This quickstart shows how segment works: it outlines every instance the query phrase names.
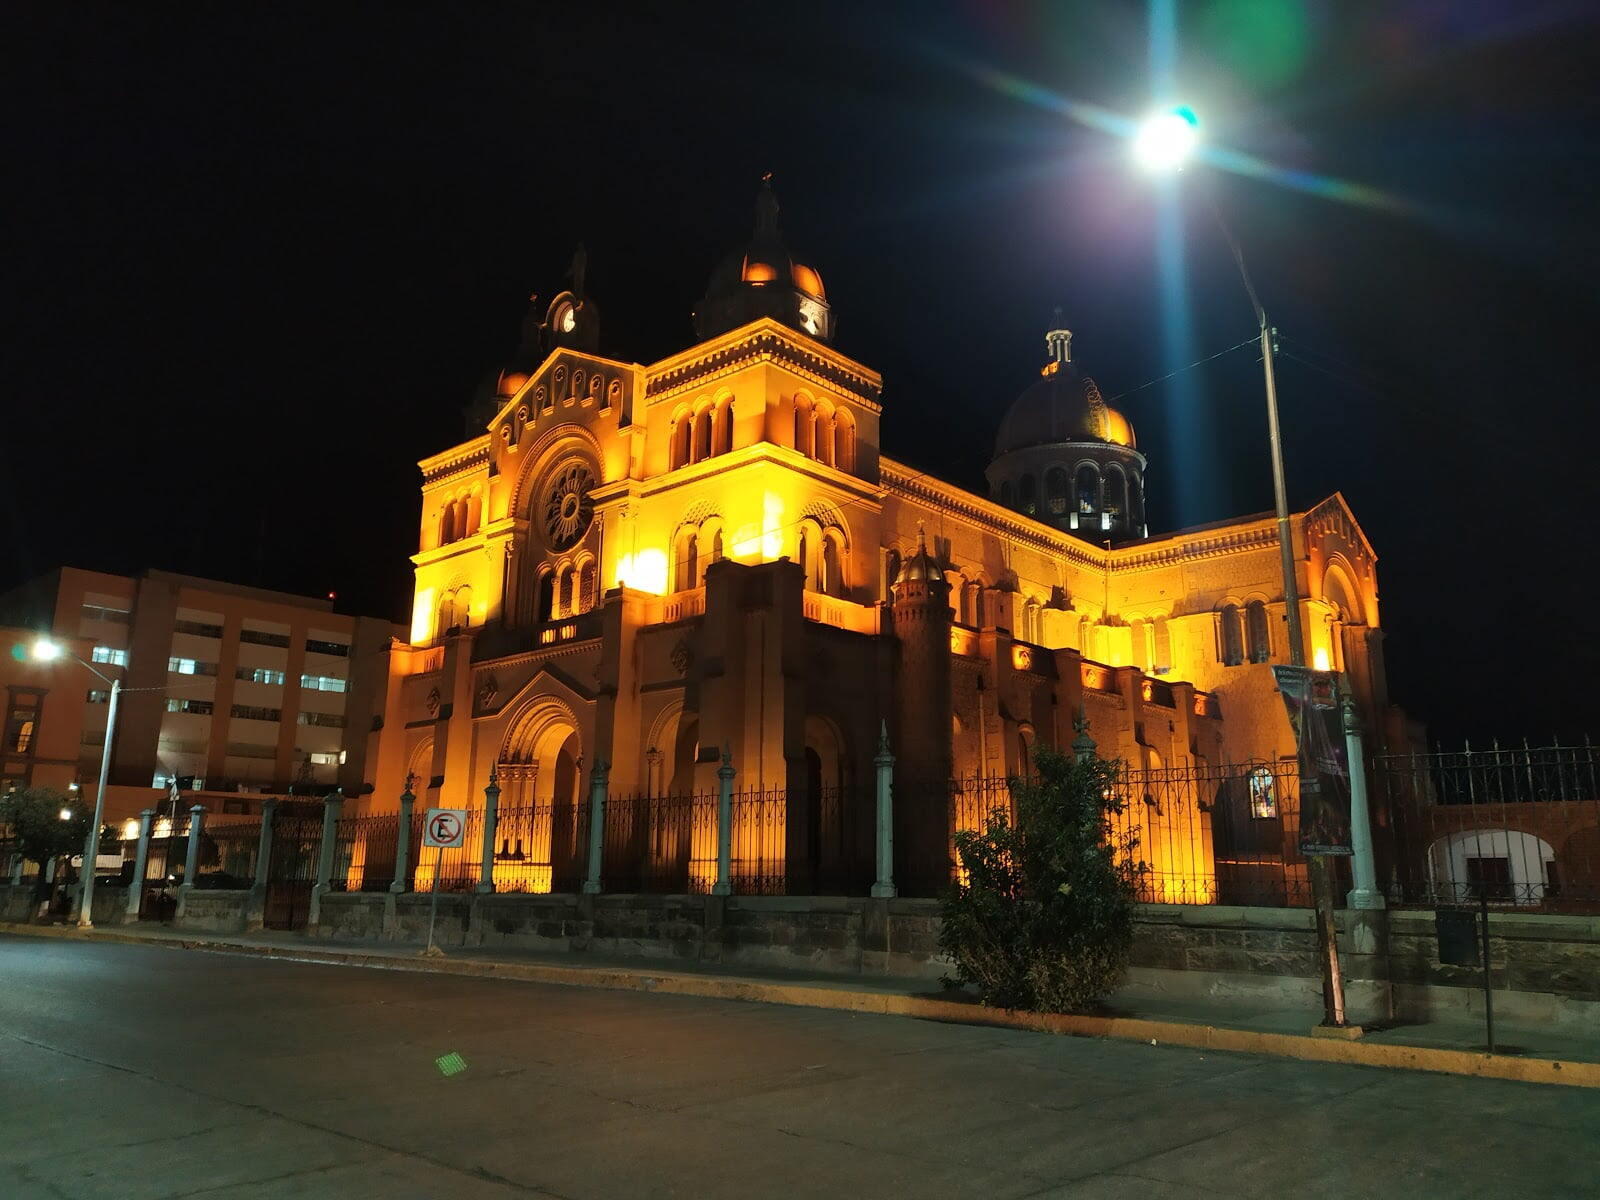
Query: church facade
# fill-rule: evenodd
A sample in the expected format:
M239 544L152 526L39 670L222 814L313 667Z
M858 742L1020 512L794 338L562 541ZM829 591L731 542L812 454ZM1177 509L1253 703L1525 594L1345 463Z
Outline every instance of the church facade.
M410 640L393 645L371 810L390 810L411 777L418 806L480 807L493 774L505 808L584 805L597 763L613 796L712 795L727 763L741 791L786 797L780 852L786 889L812 890L825 872L820 845L869 864L874 760L884 739L896 759L895 866L904 886L932 888L949 877L950 781L1026 774L1039 748L1068 748L1083 719L1101 754L1149 771L1194 764L1281 762L1295 751L1269 664L1288 661L1279 548L1271 514L1152 536L1145 520L1145 462L1131 425L1080 368L1066 329L1050 329L1037 377L1000 423L986 496L971 493L886 456L879 443L883 379L832 347L833 315L819 271L787 250L771 189L761 190L751 240L716 267L694 321L695 345L646 365L598 355L598 314L576 262L572 288L531 314L520 348L487 390L474 437L424 460ZM1383 667L1374 553L1345 501L1337 494L1293 517L1294 554L1309 658L1344 673L1370 737L1381 745L1391 718ZM1182 852L1197 862L1213 852L1208 839Z

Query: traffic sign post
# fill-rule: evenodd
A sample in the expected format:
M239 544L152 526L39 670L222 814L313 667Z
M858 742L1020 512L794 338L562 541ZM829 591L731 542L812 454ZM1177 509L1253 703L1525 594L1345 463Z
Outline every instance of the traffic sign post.
M436 847L436 859L431 889L430 915L427 946L423 952L423 956L437 956L443 953L434 943L439 875L442 867L442 857L444 848L459 848L464 845L467 814L465 810L430 808L425 813L423 845Z

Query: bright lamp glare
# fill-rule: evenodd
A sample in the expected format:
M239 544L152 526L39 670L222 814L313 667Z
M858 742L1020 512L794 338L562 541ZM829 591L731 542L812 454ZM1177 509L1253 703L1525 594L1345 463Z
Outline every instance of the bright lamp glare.
M58 816L61 821L71 821L73 814L71 809L64 807L60 809Z
M1133 156L1145 168L1155 171L1169 171L1181 168L1194 151L1199 139L1197 119L1190 109L1180 108L1156 113L1145 119L1137 129L1133 142Z
M39 639L34 642L32 648L32 657L40 661L52 661L58 659L62 653L62 649L59 644L47 639Z

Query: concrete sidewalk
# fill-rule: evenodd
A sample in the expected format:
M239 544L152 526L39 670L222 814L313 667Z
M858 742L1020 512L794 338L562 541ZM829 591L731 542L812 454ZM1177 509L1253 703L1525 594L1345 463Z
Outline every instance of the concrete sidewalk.
M1497 1055L1485 1054L1482 1021L1453 1013L1428 1021L1368 1030L1358 1039L1318 1035L1312 1030L1317 1015L1302 1008L1276 1008L1233 997L1199 1001L1130 986L1116 993L1102 1014L1085 1016L1028 1013L988 1008L965 992L943 989L928 980L886 976L862 977L726 968L704 962L462 948L429 958L409 944L310 938L298 933L266 931L248 934L198 933L145 924L82 932L71 926L0 924L1 933L265 956L297 961L503 979L616 990L645 991L915 1017L924 1019L1280 1055L1294 1058L1600 1088L1600 1037L1529 1024L1496 1022Z

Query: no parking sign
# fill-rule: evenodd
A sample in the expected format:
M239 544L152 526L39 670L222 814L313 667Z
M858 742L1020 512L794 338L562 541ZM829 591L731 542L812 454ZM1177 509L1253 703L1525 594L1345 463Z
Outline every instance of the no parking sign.
M424 828L424 845L428 847L445 848L458 848L464 845L467 811L459 809L430 808L426 810Z

